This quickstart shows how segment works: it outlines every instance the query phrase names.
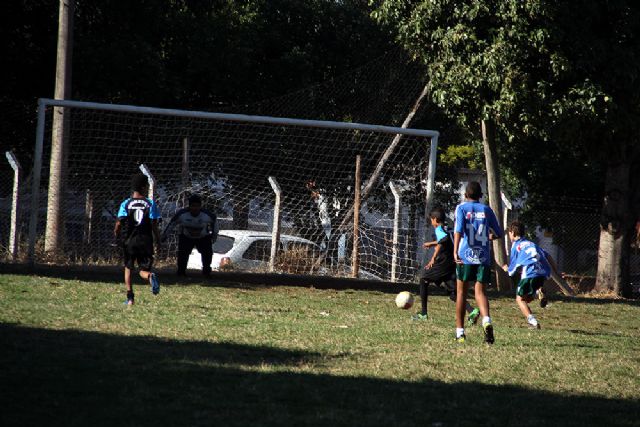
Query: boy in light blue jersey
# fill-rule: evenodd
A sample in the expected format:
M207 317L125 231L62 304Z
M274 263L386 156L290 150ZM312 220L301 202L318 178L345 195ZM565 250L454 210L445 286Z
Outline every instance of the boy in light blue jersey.
M508 228L508 233L509 237L512 242L512 247L510 255L510 264L501 266L511 276L515 275L520 268L522 270L520 279L516 293L516 301L521 311L527 320L529 327L540 329L540 324L532 313L528 305L532 300L538 290L542 291L543 285L545 280L550 277L552 271L559 275L556 263L550 255L543 249L530 240L525 239L524 235L525 231L524 224L519 221L513 221Z
M477 182L473 181L468 183L465 192L465 201L456 207L455 216L454 239L454 257L457 264L456 270L457 282L456 317L456 341L461 342L465 341L464 320L467 291L471 283L475 283L475 297L482 319L485 342L489 344L494 344L494 333L489 311L489 303L485 293L485 287L490 281L490 268L493 260L491 248L491 240L502 237L504 233L497 220L495 214L490 207L479 202L482 195L481 185Z

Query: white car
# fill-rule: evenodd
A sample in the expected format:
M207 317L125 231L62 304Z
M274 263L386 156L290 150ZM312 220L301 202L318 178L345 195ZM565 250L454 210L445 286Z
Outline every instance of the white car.
M222 267L230 267L235 270L256 271L266 272L270 258L272 234L267 232L244 230L220 230L216 241L213 245L212 270L218 270ZM313 263L320 252L320 247L310 240L290 235L280 235L280 241L279 252L286 252L295 249L306 250L309 264ZM351 268L344 265L338 268L330 268L322 267L317 271L321 275L333 275L350 277ZM188 259L187 269L202 270L202 262L200 253L194 248ZM367 280L383 280L379 277L361 269L360 278Z
M211 267L215 270L228 266L238 270L261 270L266 271L270 257L272 236L271 232L265 232L245 230L221 230L213 246L213 255ZM295 248L308 249L310 254L317 254L320 249L314 242L303 238L287 235L281 235L278 252L285 252ZM202 270L202 262L200 253L194 248L188 259L187 269Z

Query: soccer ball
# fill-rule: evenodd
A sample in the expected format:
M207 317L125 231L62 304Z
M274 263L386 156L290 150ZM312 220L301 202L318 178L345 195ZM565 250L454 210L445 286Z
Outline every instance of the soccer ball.
M412 307L414 302L414 297L410 292L406 291L401 291L403 292L398 293L396 297L395 302L397 307L403 309L408 309Z

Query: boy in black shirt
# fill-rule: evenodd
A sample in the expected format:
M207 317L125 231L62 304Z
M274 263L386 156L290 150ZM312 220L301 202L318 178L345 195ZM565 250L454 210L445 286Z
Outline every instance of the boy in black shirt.
M446 285L450 283L456 270L456 266L453 254L453 240L450 233L446 228L445 222L446 220L444 210L439 207L435 207L430 213L431 225L435 228L436 240L431 242L427 242L423 244L424 249L435 245L434 254L429 262L420 273L420 285L421 311L411 317L415 320L427 320L428 285L431 281L437 285L444 283ZM469 313L468 322L473 325L477 320L479 313L479 309L473 309L471 305L467 303L466 308ZM455 287L451 286L448 290L452 301L456 302L456 294Z
M155 238L156 245L159 245L160 239L158 224L160 217L160 212L155 202L145 196L149 188L147 177L143 174L135 174L132 179L132 195L121 203L114 231L115 238L119 240L124 226L124 240L123 244L124 260L124 279L127 291L126 305L134 305L134 294L131 281L131 271L137 262L140 269L139 275L150 283L153 295L158 295L160 288L158 278L151 270L153 263L153 243Z

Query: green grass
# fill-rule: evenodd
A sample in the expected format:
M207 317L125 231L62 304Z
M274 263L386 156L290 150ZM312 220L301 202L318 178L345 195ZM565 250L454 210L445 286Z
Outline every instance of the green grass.
M640 425L640 305L630 301L577 298L552 300L546 311L532 304L544 329L530 331L511 297L491 295L492 318L496 327L496 345L483 345L481 327L468 328L466 344L453 343L453 304L444 296L430 297L430 321L411 322L409 312L394 308L394 294L359 290L322 290L299 287L256 287L198 283L166 284L157 298L138 280L135 307L123 306L124 289L119 276L92 282L20 275L0 275L0 388L2 425L221 425L342 425L419 426L496 425Z

